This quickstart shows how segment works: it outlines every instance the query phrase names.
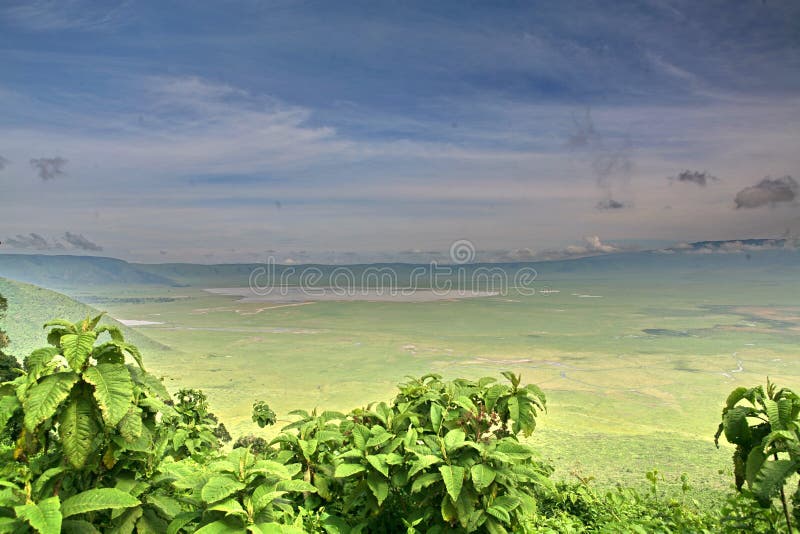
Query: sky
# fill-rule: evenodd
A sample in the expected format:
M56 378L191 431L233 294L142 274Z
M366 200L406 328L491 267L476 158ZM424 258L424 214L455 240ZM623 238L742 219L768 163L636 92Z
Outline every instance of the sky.
M206 263L256 261L272 255L280 262L416 261L442 254L457 240L470 240L479 260L532 259L607 252L672 243L800 234L800 3L795 0L560 2L394 2L232 1L221 2L5 1L0 9L0 252L95 254L146 262L188 261Z

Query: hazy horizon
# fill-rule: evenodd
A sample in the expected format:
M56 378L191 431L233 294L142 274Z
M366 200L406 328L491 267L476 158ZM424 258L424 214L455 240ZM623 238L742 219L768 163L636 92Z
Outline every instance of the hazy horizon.
M348 4L243 2L222 6L122 2L98 4L78 0L63 4L43 1L6 3L0 9L0 61L0 120L1 252L69 251L149 262L252 262L272 253L283 262L415 261L446 252L452 242L464 238L496 257L537 259L574 248L617 249L635 243L793 237L800 232L797 196L800 171L800 60L796 29L800 8L796 2L693 3L684 1L463 6L459 3Z

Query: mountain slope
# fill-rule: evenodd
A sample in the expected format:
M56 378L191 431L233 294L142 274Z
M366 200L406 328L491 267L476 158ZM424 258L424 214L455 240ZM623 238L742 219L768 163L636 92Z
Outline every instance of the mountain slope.
M53 318L63 318L74 322L101 313L97 309L77 301L65 295L40 287L0 277L0 292L8 301L7 315L0 326L9 336L11 344L5 351L21 359L35 349L46 345L46 339L42 325ZM121 328L126 339L134 343L143 351L163 351L169 348L106 316L102 319L101 324L112 324Z
M88 256L53 255L0 254L0 276L45 287L57 289L73 286L97 285L101 286L124 285L156 285L177 286L176 282L164 276L146 271L125 261L112 258Z

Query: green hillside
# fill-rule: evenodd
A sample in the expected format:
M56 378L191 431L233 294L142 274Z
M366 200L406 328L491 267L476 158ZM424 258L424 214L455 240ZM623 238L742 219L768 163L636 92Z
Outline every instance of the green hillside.
M6 331L11 341L7 352L20 358L43 345L42 324L54 318L68 318L76 321L89 316L95 316L101 311L60 293L25 283L0 277L0 293L8 300L8 313L0 328ZM126 338L140 346L143 350L157 352L170 349L166 345L156 342L109 317L105 317L101 323L113 324L121 328Z
M176 282L163 276L148 272L123 260L112 258L89 256L54 255L0 254L0 276L58 290L75 287L95 286L138 285L156 285L175 286Z

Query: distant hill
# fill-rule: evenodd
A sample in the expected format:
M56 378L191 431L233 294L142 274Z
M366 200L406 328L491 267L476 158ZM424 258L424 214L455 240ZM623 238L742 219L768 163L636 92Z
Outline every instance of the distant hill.
M786 240L762 239L722 241L704 241L661 250L634 251L552 261L472 264L463 266L468 278L476 269L502 269L512 278L519 269L536 269L539 280L554 280L566 278L613 278L619 276L647 278L661 273L689 278L700 278L728 273L735 273L746 278L771 277L793 277L800 274L800 250L786 246ZM211 265L186 263L140 264L105 257L0 254L0 275L69 293L93 286L134 286L138 285L187 286L206 288L247 286L252 272L265 268L265 264L223 264ZM275 265L273 273L279 283L297 285L303 272L314 275L305 279L303 283L320 286L330 285L331 274L346 268L357 281L369 278L371 287L379 284L381 270L389 269L396 275L401 287L411 279L415 271L423 273L417 279L417 287L429 287L431 266L400 263L341 265ZM363 274L369 271L376 273L371 279Z
M0 277L0 293L8 300L8 311L1 327L9 336L11 343L6 352L22 358L35 349L46 345L46 339L42 325L53 318L62 318L75 322L100 313L97 309L77 301L60 293L32 285ZM113 324L121 328L127 340L137 345L142 351L153 352L161 352L169 348L123 325L110 317L104 317L100 324Z
M164 276L143 270L138 266L119 259L90 256L53 255L0 254L0 276L58 290L70 287L78 287L90 285L99 286L128 285L158 285L177 286L176 282Z

